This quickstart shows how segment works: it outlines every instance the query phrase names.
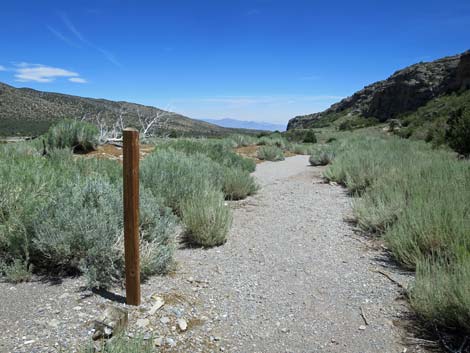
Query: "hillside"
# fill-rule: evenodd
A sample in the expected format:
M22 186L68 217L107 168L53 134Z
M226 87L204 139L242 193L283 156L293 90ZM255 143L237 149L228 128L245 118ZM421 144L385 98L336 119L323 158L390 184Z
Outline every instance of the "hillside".
M398 71L385 80L374 83L333 105L328 109L322 112L296 117L289 121L287 129L318 127L324 126L340 119L344 121L351 120L354 126L354 121L358 121L362 124L372 124L376 122L384 122L414 111L434 99L455 92L460 92L470 89L470 50L461 54L447 57L431 62L421 62Z
M45 132L52 123L65 118L85 118L85 120L95 122L99 119L108 125L112 125L121 114L126 125L139 127L139 114L143 117L150 119L158 114L166 116L158 128L158 132L171 132L181 135L219 136L237 132L246 133L257 133L253 131L238 129L229 129L205 122L189 118L179 114L164 111L154 107L120 101L114 101L103 99L86 98L77 96L39 91L27 88L16 88L0 82L0 135L35 135Z

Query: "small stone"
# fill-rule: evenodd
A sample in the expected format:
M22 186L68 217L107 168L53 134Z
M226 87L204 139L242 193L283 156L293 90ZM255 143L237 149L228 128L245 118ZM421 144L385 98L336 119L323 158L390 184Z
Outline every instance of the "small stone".
M60 323L61 322L56 319L53 319L47 323L50 327L55 328L57 328L59 325Z
M76 306L72 308L74 309L72 310L76 311L80 311L82 308L80 306Z
M177 320L177 323L179 330L183 332L187 330L187 324L186 320L185 320L181 318Z
M166 341L167 345L171 347L175 347L176 345L176 343L174 339L170 338L166 338Z
M286 328L282 328L281 331L283 333L287 333L288 331L288 329Z
M109 338L115 334L125 329L127 325L128 321L128 315L127 311L113 306L108 306L105 310L94 322L94 327L95 331L93 335L93 340L97 340L101 338Z
M155 299L155 303L149 311L150 316L151 315L154 315L165 303L162 297L157 296L153 299Z
M188 280L188 282L193 283L194 282L194 278L193 277L189 277Z
M159 337L154 340L154 345L158 347L160 347L164 344L163 343L164 338L163 337Z
M28 340L24 342L24 345L28 345L33 343L36 341L34 340Z
M359 330L366 330L366 326L365 325L361 325L360 327L359 325Z
M68 297L70 295L66 292L62 294L57 298L61 299L64 299Z
M137 327L142 328L146 327L150 324L150 320L145 318L143 319L139 319L136 321L136 325Z
M163 316L165 317L160 318L160 322L163 324L167 324L171 321L170 320L167 316Z

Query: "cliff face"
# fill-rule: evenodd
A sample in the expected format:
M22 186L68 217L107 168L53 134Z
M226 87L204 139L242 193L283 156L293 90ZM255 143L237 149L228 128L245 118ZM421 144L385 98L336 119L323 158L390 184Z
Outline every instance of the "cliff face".
M374 83L333 105L323 112L292 118L288 124L288 129L307 128L314 122L330 115L345 112L369 118L375 118L382 122L396 117L400 114L413 111L422 106L432 99L447 93L466 89L470 89L470 50L462 54L447 57L431 62L419 63L398 71L385 80Z

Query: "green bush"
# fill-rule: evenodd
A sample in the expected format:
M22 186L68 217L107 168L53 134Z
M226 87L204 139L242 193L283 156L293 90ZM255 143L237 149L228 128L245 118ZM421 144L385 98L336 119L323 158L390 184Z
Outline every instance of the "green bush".
M224 168L203 154L197 153L189 156L185 153L169 149L158 150L146 158L141 164L140 175L142 185L152 192L155 196L161 199L165 206L172 208L178 214L181 210L182 201L189 199L203 191L210 190L222 190L224 174Z
M167 150L169 149L182 152L188 155L202 154L223 166L234 168L239 168L251 172L255 171L256 165L252 159L244 158L232 151L232 147L231 140L218 140L196 139L179 139L177 140L167 141L157 146L157 150ZM244 135L236 135L240 137Z
M354 214L359 226L368 231L383 235L395 258L406 268L417 270L416 282L410 294L411 303L420 316L438 326L460 330L467 336L470 332L468 322L468 315L470 308L468 281L470 277L470 219L469 215L470 185L470 162L456 160L452 153L442 150L434 150L430 145L420 142L391 138L377 138L361 135L350 137L343 144L348 148L339 148L335 159L325 172L325 178L345 184L353 193L360 194L361 198L355 198L353 205Z
M183 222L186 228L186 239L188 243L203 246L215 246L220 245L226 242L228 233L231 225L232 219L230 209L225 205L224 198L222 193L214 190L208 190L206 191L187 199L183 202L181 214Z
M330 164L333 160L335 156L335 154L334 149L330 147L332 146L326 145L321 145L313 149L311 149L311 154L309 158L309 163L313 166L322 166Z
M125 335L121 334L109 340L100 342L102 343L99 351L102 353L151 353L155 352L154 348L153 339L145 340L141 336L130 338ZM94 353L97 351L91 342L88 347L86 347L79 352L83 353Z
M234 147L239 147L248 146L256 144L256 138L252 136L239 134L235 134L237 135L230 135L227 139L231 141Z
M316 135L315 134L313 130L308 130L305 135L303 139L303 142L306 143L316 143L317 141Z
M53 268L62 272L79 271L85 274L90 287L108 287L113 284L122 282L124 266L123 241L122 193L119 188L100 178L90 178L83 181L77 180L57 191L57 195L47 207L39 213L39 219L34 227L35 233L33 244L35 262L41 265L41 268ZM174 245L173 241L175 218L165 209L159 207L156 200L142 191L140 213L141 247L147 250L151 249L152 261L148 261L148 253L142 263L142 276L166 272L171 264Z
M466 156L470 156L470 103L468 109L461 109L456 112L452 115L448 121L448 129L445 137L448 142L449 146L459 153Z
M98 159L74 159L70 151L53 150L47 158L41 157L32 143L0 146L0 160L9 162L0 164L0 256L2 263L0 271L13 280L27 278L31 269L40 272L84 272L90 286L105 287L122 279L122 177L122 169L117 162ZM164 272L171 266L172 260L174 231L176 219L166 210L159 206L160 202L143 189L141 200L141 223L142 247L145 251L142 260L142 276Z
M290 151L296 154L305 155L310 154L311 148L311 146L297 143L292 143L287 146L289 151Z
M281 148L275 146L271 146L267 145L269 146L262 146L258 149L257 153L257 157L262 160L275 161L285 160L284 155L284 154Z
M223 189L224 194L226 199L233 200L240 200L245 198L250 195L254 194L258 189L258 187L253 177L249 173L245 171L240 169L230 168L225 168L224 172Z
M47 142L49 147L55 149L55 148L60 149L69 148L76 152L86 152L95 150L98 143L98 131L97 127L89 123L80 121L70 120L64 120L52 126L48 131L46 135Z
M19 259L15 259L11 264L7 264L0 262L0 273L4 272L5 278L8 282L15 283L25 282L30 280L32 275L32 266L28 265L26 261Z
M272 135L262 137L259 139L257 145L264 146L273 146L284 149L286 146L287 141L279 134L270 134Z

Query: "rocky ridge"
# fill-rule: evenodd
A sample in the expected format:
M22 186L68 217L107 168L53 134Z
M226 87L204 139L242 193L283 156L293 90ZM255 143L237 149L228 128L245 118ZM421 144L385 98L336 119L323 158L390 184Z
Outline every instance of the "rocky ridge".
M387 79L374 83L333 105L328 109L322 112L296 117L289 121L287 129L306 128L311 127L312 123L331 116L335 114L353 116L361 116L367 118L374 118L381 122L395 118L404 113L411 112L424 105L431 100L442 95L470 88L470 50L460 54L443 58L430 62L421 62L410 66L396 72Z

